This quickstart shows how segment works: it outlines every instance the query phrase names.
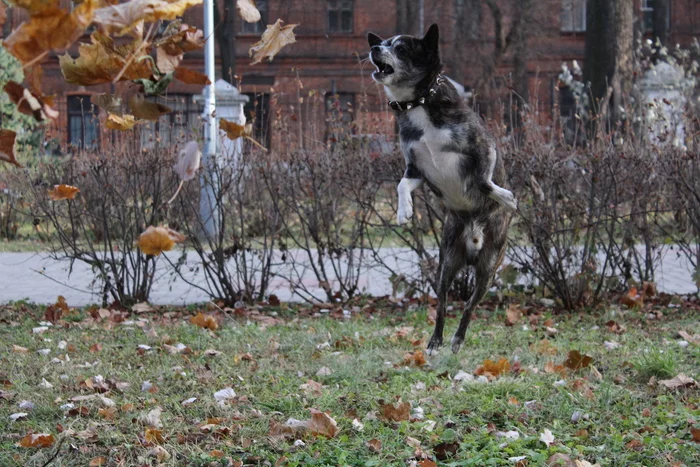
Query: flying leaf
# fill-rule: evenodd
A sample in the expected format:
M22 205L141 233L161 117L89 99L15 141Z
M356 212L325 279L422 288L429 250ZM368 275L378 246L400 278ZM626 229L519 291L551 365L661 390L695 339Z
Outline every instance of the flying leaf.
M492 378L497 377L501 375L510 371L511 366L509 361L505 358L501 358L496 362L488 359L484 360L484 363L475 370L474 374L478 376L483 375Z
M174 247L175 243L180 243L184 241L185 237L170 228L149 226L146 231L142 233L136 243L143 253L147 255L158 256L165 251L169 251Z
M106 128L114 130L124 131L133 129L134 126L145 122L142 120L136 120L134 116L126 114L122 115L118 115L109 113L107 119L105 123Z
M114 95L105 93L99 94L93 94L90 99L91 103L104 110L109 114L113 114L115 115L122 116L122 112L121 108L122 104L122 99Z
M112 39L98 32L94 32L91 36L92 44L81 44L79 48L79 56L75 59L66 54L59 57L59 65L67 83L85 86L111 82L119 75L119 81L132 80L150 77L153 72L150 58L147 54L147 48L139 49L141 44L137 41L132 43L117 46ZM139 50L140 55L130 60L131 56Z
M157 121L161 115L171 112L172 109L162 104L156 102L146 101L144 94L134 94L129 99L129 105L132 112L135 117L141 119L153 121Z
M249 23L256 23L261 20L261 15L259 11L256 7L253 0L237 0L237 8L242 19Z
M51 50L62 50L66 49L81 36L87 27L91 24L95 10L93 0L86 0L71 11L61 9L54 6L33 13L28 21L23 23L6 38L3 43L4 47L22 63L26 64L35 60Z
M32 116L39 122L49 119L54 119L58 118L58 112L52 108L50 99L44 96L40 96L23 87L22 85L13 81L10 81L4 85L4 90L21 113Z
M410 410L411 406L409 402L400 402L400 401L395 404L386 404L380 403L379 407L381 416L384 420L397 422L402 421L409 420L410 416Z
M59 6L60 2L59 0L10 0L9 3L17 7L25 9L30 15L34 15Z
M582 355L578 350L571 350L568 355L568 358L564 362L564 366L570 369L575 371L589 366L592 361L591 357L586 355Z
M181 82L186 84L203 85L208 85L212 83L207 76L207 75L191 69L183 67L177 67L174 72L174 78Z
M198 143L195 141L189 141L178 154L178 158L175 165L172 168L182 181L188 181L193 179L196 175L196 173L200 166L201 160L201 152Z
M260 41L254 44L249 51L249 56L252 57L251 65L259 63L266 57L271 61L274 56L285 46L296 42L295 36L292 30L299 24L291 24L286 26L282 26L282 20L278 19L275 24L267 26L266 30L263 34Z
M105 34L120 36L131 33L140 38L143 22L154 22L158 20L174 20L192 6L201 4L203 0L131 0L131 1L98 9L95 13L94 22L100 25Z
M182 24L178 24L179 31L168 34L167 32L159 39L154 42L154 46L160 49L162 48L167 54L175 56L184 54L192 51L201 49L205 43L203 31L195 27Z
M14 165L20 168L23 166L16 160L14 151L15 149L16 133L13 131L4 129L0 129L0 160Z
M196 315L190 318L190 323L202 328L207 329L214 330L218 329L218 324L216 320L213 316L209 315L205 315L199 311Z
M79 188L69 185L62 184L60 185L55 185L53 189L49 190L48 194L51 199L55 201L62 200L70 200L74 199L76 195L80 192Z
M224 131L229 139L234 140L241 137L249 136L250 133L247 131L246 126L238 124L234 122L228 121L222 118L219 121L219 126L220 130Z
M44 448L51 447L55 443L55 439L52 434L42 433L37 434L28 434L21 439L18 445L25 448Z
M156 64L159 71L163 74L173 73L177 68L183 59L184 58L184 54L173 55L163 48L157 48L156 53Z

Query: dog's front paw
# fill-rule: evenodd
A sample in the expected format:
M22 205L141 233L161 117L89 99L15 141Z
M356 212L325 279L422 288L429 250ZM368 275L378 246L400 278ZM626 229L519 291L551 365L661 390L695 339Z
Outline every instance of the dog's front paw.
M399 225L405 224L412 218L413 214L413 208L410 202L400 202L397 213L397 221Z
M490 197L500 204L504 206L513 211L517 211L517 201L515 197L512 192L506 189L500 187L496 185L492 185L493 190Z
M438 351L441 346L442 346L443 342L442 336L439 336L435 334L434 333L427 347L427 353L429 356Z
M464 340L464 339L456 335L452 337L451 344L451 349L454 354L458 353Z

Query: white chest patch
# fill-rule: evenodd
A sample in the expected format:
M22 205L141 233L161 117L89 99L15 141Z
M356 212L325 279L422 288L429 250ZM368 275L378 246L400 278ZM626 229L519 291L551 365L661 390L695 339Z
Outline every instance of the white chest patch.
M443 195L443 200L447 207L453 209L464 209L469 210L473 208L473 203L466 194L465 184L469 182L461 177L460 161L462 156L458 153L442 150L452 141L452 130L436 128L431 122L425 110L420 107L410 111L408 116L412 124L423 131L423 135L419 141L411 143L416 158L415 163L425 176Z

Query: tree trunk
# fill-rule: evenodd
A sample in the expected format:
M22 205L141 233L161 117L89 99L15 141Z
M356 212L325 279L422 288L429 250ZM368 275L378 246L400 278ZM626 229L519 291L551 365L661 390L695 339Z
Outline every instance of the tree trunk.
M421 37L425 31L419 31L419 2L415 0L397 0L396 4L397 12L397 34L409 34Z
M655 0L654 4L653 19L653 33L656 38L658 38L663 45L667 45L668 41L669 7L669 0Z
M223 0L223 14L218 3L220 2L214 1L214 13L215 39L219 46L219 54L221 58L221 78L230 83L236 85L234 77L236 73L235 41L234 24L236 18L234 0Z
M476 47L475 41L479 39L481 30L482 16L482 0L454 0L454 23L452 39L454 45L450 48L451 52L447 59L450 77L460 83L464 83L469 59L468 54L473 54Z

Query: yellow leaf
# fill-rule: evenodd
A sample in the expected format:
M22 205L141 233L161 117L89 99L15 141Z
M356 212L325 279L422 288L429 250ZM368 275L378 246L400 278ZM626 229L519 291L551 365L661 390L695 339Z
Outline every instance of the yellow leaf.
M190 322L195 325L206 329L215 330L218 328L218 324L216 320L213 316L209 315L205 315L199 311L196 315L190 318Z
M119 36L131 33L137 37L142 36L143 22L154 22L160 20L174 20L192 6L201 4L202 0L132 0L128 2L109 6L96 10L94 22L100 25L103 31L107 34Z
M282 20L278 19L275 24L267 26L266 30L263 34L260 41L254 44L249 51L249 56L252 57L251 65L259 63L266 57L271 61L274 56L285 46L296 42L295 36L292 30L299 24L292 24L282 27Z
M44 448L52 446L55 442L55 438L52 434L42 433L37 434L28 434L21 439L18 445L25 448Z
M148 78L152 75L151 60L147 56L147 48L127 64L131 56L138 48L141 43L137 42L119 46L115 45L112 39L96 31L91 37L92 44L81 44L79 48L79 57L73 58L66 54L59 57L59 65L66 81L71 84L86 85L92 85L112 82L121 72L120 81Z
M259 11L254 4L253 0L237 0L237 8L242 19L249 23L256 23L261 20L261 15Z
M14 151L15 149L16 133L13 131L4 129L0 129L0 160L14 165L20 168L22 167L20 163L16 160Z
M174 72L174 78L186 84L206 85L211 84L211 82L206 75L197 71L188 68L182 67L177 67Z
M173 110L162 104L156 102L146 101L144 94L135 94L130 97L128 102L132 112L135 117L141 119L153 121L157 121L160 116Z
M144 437L147 442L155 444L161 444L164 442L164 438L162 434L162 430L153 428L147 428Z
M105 125L108 129L124 131L133 129L134 126L141 123L145 122L141 120L136 120L133 115L126 114L121 116L109 113Z
M30 17L29 21L23 23L4 40L3 44L8 51L24 64L31 62L51 50L64 50L81 37L85 30L92 23L94 12L94 5L93 0L87 0L70 11L54 7L46 8L36 12Z
M62 184L60 185L55 185L53 189L49 190L48 194L51 199L56 201L59 200L74 199L76 195L80 192L79 188L68 185Z
M141 234L136 244L144 254L149 255L157 256L165 251L169 251L173 248L175 243L180 243L184 241L185 237L177 232L169 228L149 226L146 231Z
M232 140L249 135L249 133L244 125L236 124L238 123L228 121L222 118L219 121L219 128L226 133L227 137Z

